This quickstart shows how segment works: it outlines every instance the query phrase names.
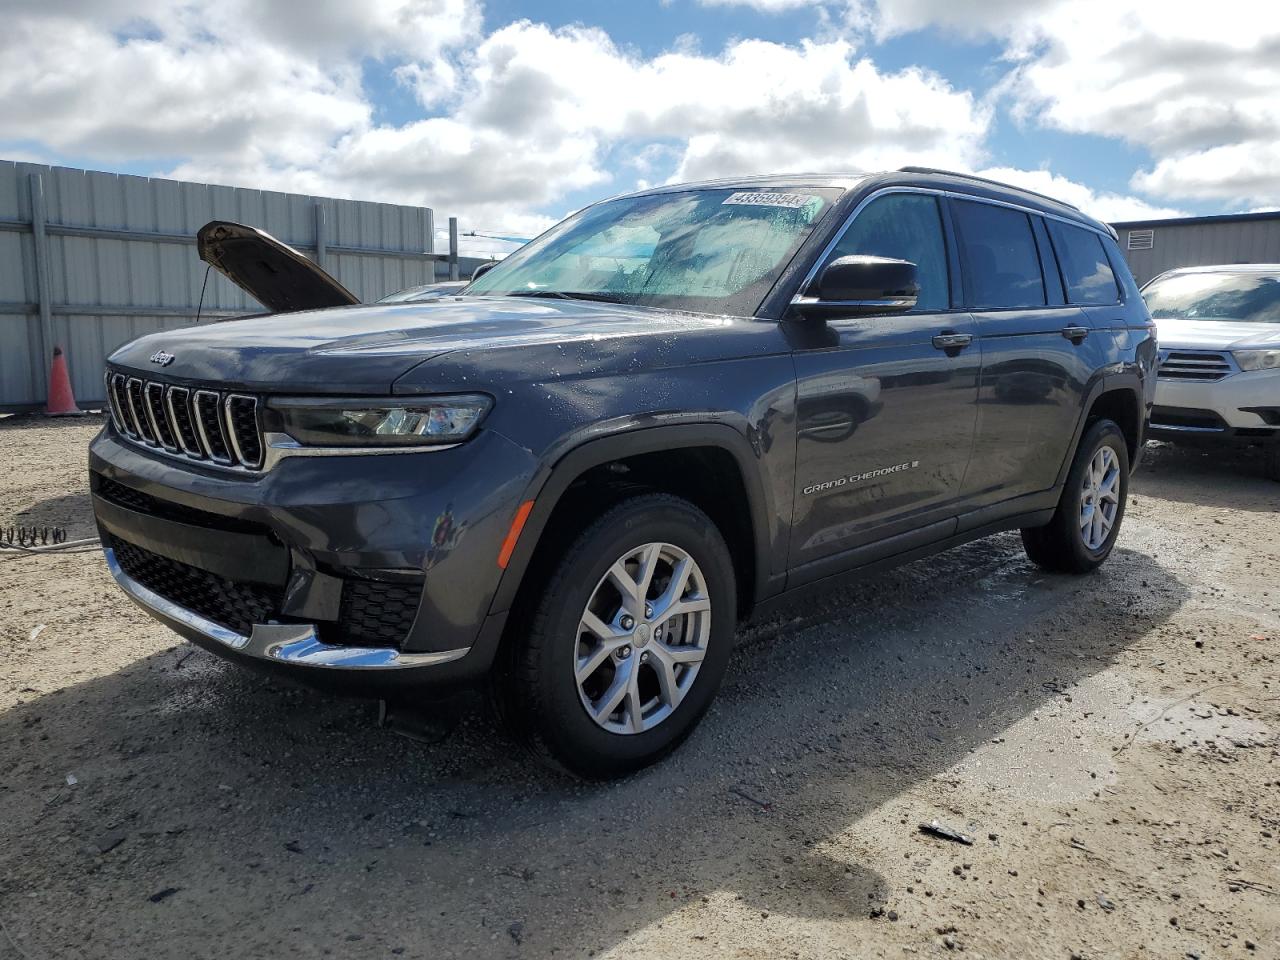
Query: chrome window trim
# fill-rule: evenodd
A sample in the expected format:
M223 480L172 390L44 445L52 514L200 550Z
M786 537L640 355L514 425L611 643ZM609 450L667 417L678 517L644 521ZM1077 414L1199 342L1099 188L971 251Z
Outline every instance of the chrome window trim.
M906 310L914 307L916 303L915 299L881 299L859 300L821 300L817 297L805 296L797 296L792 299L792 304L799 306L821 304L834 307L873 307L887 309L899 309Z
M208 390L195 390L192 395L192 410L195 415L194 419L198 435L210 461L223 466L237 466L234 457L223 458L216 455L211 444L200 413L200 397L209 397L213 398L213 407L224 448L230 452L232 448L227 438L227 431L223 422L221 398L217 392Z
M151 402L150 395L152 387L158 388L160 392L160 404L164 410L165 385L157 381L145 381L142 393L144 406L148 421L156 438L157 445L168 452L177 453L179 449L178 444L171 446L165 443ZM176 431L174 431L172 421L166 417L166 425L176 437Z
M261 453L257 462L250 462L241 449L238 434L233 423L231 407L232 402L236 400L246 400L252 403L255 427L258 435L261 439L263 435L259 414L259 403L257 397L249 395L233 393L228 393L223 401L222 423L224 427L224 433L228 438L230 447L237 461L248 469L256 471L261 468L262 462L265 457L265 448ZM264 440L259 441L264 444Z
M1110 235L1084 222L1012 202L979 196L950 189L901 185L894 185L877 189L862 199L850 213L814 262L797 289L797 296L806 295L810 284L862 210L877 198L892 194L912 194L933 196L937 198L971 201L1015 210L1031 216L1037 216L1058 221L1090 231L1100 236ZM963 307L952 307L951 309L968 309Z

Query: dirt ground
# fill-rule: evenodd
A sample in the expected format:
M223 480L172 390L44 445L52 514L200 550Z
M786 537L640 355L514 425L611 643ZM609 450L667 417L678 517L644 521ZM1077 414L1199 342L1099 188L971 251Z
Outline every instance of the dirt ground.
M747 627L718 701L691 741L666 763L618 784L582 787L545 772L514 752L473 699L437 708L438 742L417 743L377 727L372 706L288 688L239 671L169 634L112 587L98 553L0 559L0 960L59 958L352 957L855 958L929 956L1083 958L1280 957L1280 485L1263 480L1256 460L1156 447L1138 472L1117 553L1100 573L1080 578L1045 575L1025 561L1016 535L1001 535L879 576L809 604L802 614ZM100 420L0 419L0 522L60 523L89 536L84 449ZM971 847L923 834L917 825L935 819L973 837Z

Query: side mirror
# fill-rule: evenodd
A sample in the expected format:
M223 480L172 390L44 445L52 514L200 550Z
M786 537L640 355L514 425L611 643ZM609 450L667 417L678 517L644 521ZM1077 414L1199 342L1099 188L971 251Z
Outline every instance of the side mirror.
M872 256L857 255L838 258L828 264L804 293L793 298L792 307L802 318L818 320L905 312L916 307L919 291L917 265L909 261Z
M475 268L470 278L472 282L477 279L497 265L498 261L494 260L482 263Z

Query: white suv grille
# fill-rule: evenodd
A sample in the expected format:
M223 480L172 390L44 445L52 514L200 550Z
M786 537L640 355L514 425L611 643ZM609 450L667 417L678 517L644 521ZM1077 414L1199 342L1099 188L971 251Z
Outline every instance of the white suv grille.
M1238 371L1229 354L1220 352L1180 350L1166 352L1162 357L1158 372L1158 379L1171 380L1216 381Z
M189 386L128 376L122 373L107 371L105 382L114 427L121 436L133 442L172 456L224 467L258 470L263 466L263 439L258 413L259 400L254 396L196 388Z

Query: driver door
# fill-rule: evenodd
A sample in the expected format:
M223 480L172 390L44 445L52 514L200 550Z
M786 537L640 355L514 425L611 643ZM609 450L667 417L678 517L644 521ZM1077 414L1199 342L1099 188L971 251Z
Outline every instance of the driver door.
M917 265L920 291L916 309L902 314L792 323L798 384L796 502L790 552L793 585L936 540L954 531L961 487L974 442L981 350L970 315L953 307L952 262L940 199L929 193L902 192L879 195L861 210L826 259L862 254L909 260Z

